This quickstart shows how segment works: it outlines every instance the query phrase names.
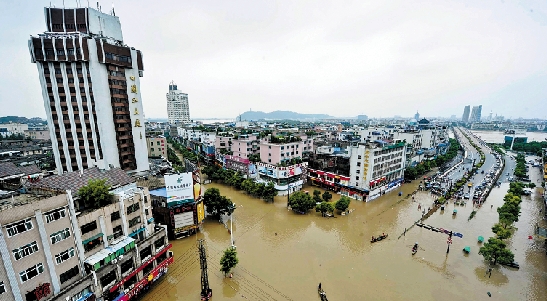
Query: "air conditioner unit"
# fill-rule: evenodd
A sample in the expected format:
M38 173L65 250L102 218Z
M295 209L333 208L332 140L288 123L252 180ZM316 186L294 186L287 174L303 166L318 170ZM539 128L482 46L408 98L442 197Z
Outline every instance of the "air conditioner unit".
M126 295L129 291L129 289L125 289L124 292Z
M119 258L119 260L122 260L124 256L122 255L120 255Z
M117 259L113 259L111 262L113 263L111 264L116 264L117 263Z

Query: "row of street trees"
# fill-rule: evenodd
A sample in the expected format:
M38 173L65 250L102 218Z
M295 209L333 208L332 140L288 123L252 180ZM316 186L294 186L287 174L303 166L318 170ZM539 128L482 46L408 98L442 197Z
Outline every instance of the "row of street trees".
M524 154L520 153L519 153L516 158L516 166L514 171L514 175L518 178L521 178L526 177L526 165L525 158Z
M428 172L433 168L442 166L456 157L460 146L459 142L455 139L450 139L450 146L445 155L438 155L435 159L431 160L425 160L414 167L410 166L406 168L404 173L405 179L409 180L413 180L423 175Z
M255 182L253 179L245 179L241 173L239 172L222 168L216 165L211 165L203 168L203 172L207 175L209 180L214 181L221 181L225 184L244 191L248 194L258 198L273 202L274 198L277 194L274 183L267 183L269 184Z
M510 186L508 192L504 197L504 204L500 207L497 210L499 217L499 222L492 227L492 231L496 234L496 237L491 237L478 252L485 257L484 258L494 264L498 263L510 263L514 261L514 255L507 247L505 240L509 239L512 236L514 229L512 225L519 220L520 210L521 196L524 192L524 184L518 182L510 183Z
M307 193L300 191L296 192L290 196L289 201L289 205L292 210L303 214L307 213L309 210L315 208L317 212L321 212L323 216L327 213L333 213L335 209L340 211L344 211L348 209L351 200L348 196L343 196L334 204L329 202L332 198L332 194L326 192L321 196L320 191L314 189L314 195L313 197Z

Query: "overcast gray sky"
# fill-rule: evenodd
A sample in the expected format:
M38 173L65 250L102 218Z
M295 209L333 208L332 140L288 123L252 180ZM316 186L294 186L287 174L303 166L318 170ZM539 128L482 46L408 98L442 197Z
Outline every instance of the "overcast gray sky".
M145 113L148 118L167 117L165 94L172 79L189 95L191 117L233 117L251 108L256 111L290 110L302 113L324 113L339 117L366 114L372 117L411 116L418 110L424 116L461 116L464 104L483 105L483 117L491 111L509 117L547 118L547 1L478 1L474 0L386 1L304 1L230 0L170 1L100 1L104 13L115 3L116 15L120 17L125 43L143 51L145 71L141 83ZM44 32L43 6L49 5L50 1L26 0L0 1L0 115L45 116L36 66L31 64L27 46L29 35ZM76 0L65 0L66 7L75 7ZM62 8L62 1L56 0L52 4ZM91 6L96 7L96 1L90 1Z

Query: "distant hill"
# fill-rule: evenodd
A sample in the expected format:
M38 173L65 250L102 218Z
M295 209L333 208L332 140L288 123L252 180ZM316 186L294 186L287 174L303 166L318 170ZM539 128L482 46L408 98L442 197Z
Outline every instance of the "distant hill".
M332 116L325 114L303 114L295 112L289 111L275 111L267 113L260 111L248 111L238 116L237 120L247 121L264 119L269 120L301 120L320 119L324 119L333 118Z
M17 116L2 116L4 117L0 117L0 124L11 123L9 122L16 123L32 124L43 123L47 123L47 121L41 118L37 117L29 118Z

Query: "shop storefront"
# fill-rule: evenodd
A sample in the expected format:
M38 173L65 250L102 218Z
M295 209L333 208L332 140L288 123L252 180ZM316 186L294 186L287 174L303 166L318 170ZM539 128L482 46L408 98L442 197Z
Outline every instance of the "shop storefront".
M149 272L143 275L143 278L131 286L131 287L127 292L123 291L113 301L127 301L146 293L150 289L151 285L163 276L168 272L168 266L172 264L174 260L173 256L168 256L153 269ZM111 294L123 288L123 285L147 266L154 263L154 261L165 257L165 253L173 246L170 243L169 245L143 264L136 270L127 276L120 282L110 289Z

